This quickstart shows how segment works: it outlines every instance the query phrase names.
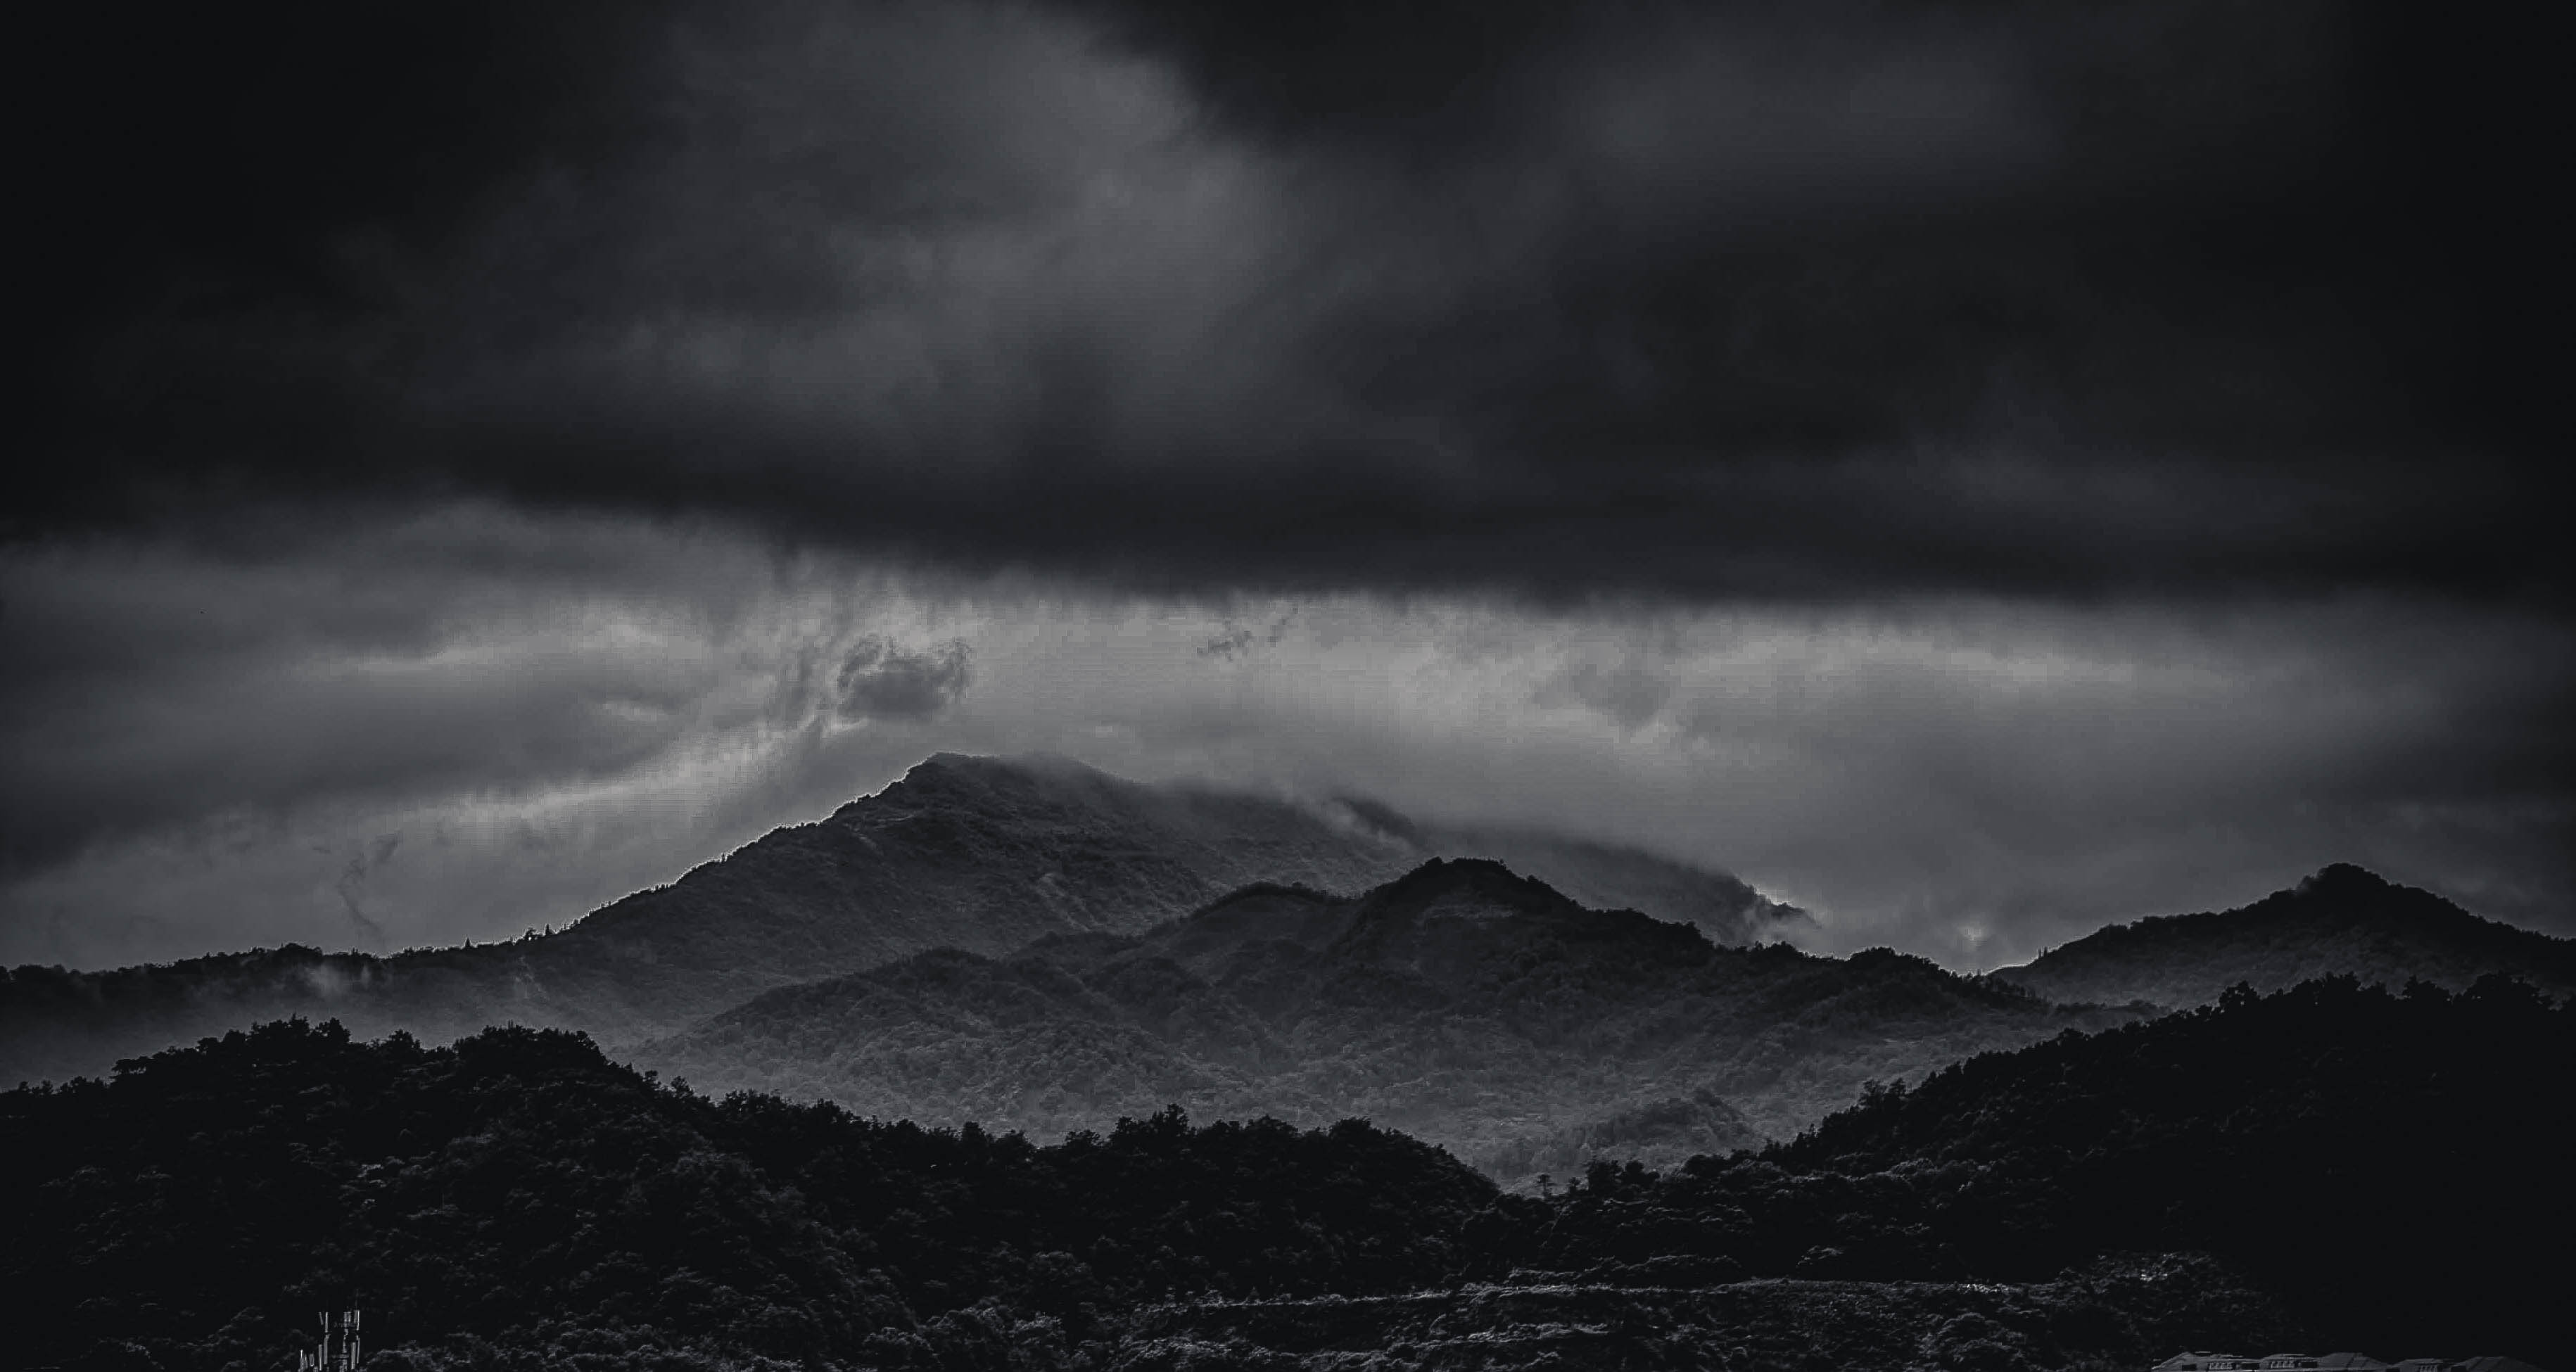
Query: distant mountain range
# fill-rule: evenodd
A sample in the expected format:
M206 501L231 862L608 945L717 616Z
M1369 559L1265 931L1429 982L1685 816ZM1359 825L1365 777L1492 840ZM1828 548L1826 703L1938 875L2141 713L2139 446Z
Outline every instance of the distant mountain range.
M2559 998L2576 994L2576 943L2479 918L2430 892L2391 883L2360 867L2338 863L2247 907L2223 912L2154 917L2111 926L2046 953L2030 963L1993 972L1994 979L2061 1003L2123 1004L2141 1001L2173 1009L2211 1003L2237 982L2266 993L2332 974L2398 987L2415 978L2456 991L2493 972L2516 976Z
M62 1075L221 1033L66 1089L0 1091L0 1211L25 1220L0 1274L48 1316L24 1331L39 1364L226 1368L280 1364L315 1306L362 1284L386 1367L558 1365L1001 1367L1680 1366L1889 1366L2111 1372L2175 1347L2312 1343L2570 1356L2559 1302L2575 1194L2563 1160L2576 1052L2576 943L2509 928L2345 865L2241 909L2116 925L2004 972L1965 977L1888 948L1823 958L1763 937L1803 918L1724 874L1553 834L1437 829L1375 806L1137 785L1058 761L939 758L819 823L784 830L550 936L381 958L274 949L96 974L19 967L0 983L0 1080Z
M1048 1138L1177 1105L1203 1117L1275 1116L1310 1126L1356 1115L1424 1137L1498 1177L1571 1172L1604 1154L1667 1163L1783 1138L1855 1098L1864 1080L1914 1076L1976 1053L2135 1018L2134 1012L2075 1012L1884 949L1838 961L1779 946L1717 947L1697 929L1630 911L1594 911L1491 860L1434 861L1357 899L1279 885L1253 886L1139 936L1058 934L1002 959L944 950L854 975L770 991L683 1034L634 1048L632 1060L714 1090L746 1088L833 1099L860 1113L950 1126L970 1120Z
M1534 830L1420 824L1370 801L1305 802L1191 786L1137 784L1058 758L988 759L939 754L916 766L902 780L815 823L782 828L665 886L618 900L557 934L380 957L288 947L95 973L20 966L0 979L0 1083L104 1071L116 1060L251 1022L292 1014L338 1017L363 1034L401 1029L443 1040L496 1022L579 1028L612 1043L671 1033L774 987L860 971L941 947L997 957L1051 934L1135 935L1249 884L1286 881L1344 893L1368 890L1435 856L1502 857L1593 905L1632 908L1697 927L1719 942L1748 942L1805 919L1729 875L1632 849Z
M819 822L786 828L547 936L381 957L286 947L97 973L21 966L0 979L0 1083L104 1073L117 1061L265 1019L334 1017L364 1036L404 1029L435 1043L503 1023L583 1029L616 1052L709 1089L752 1087L831 1099L869 1116L1020 1129L1045 1138L1180 1104L1203 1117L1276 1116L1306 1125L1362 1115L1441 1144L1496 1177L1572 1171L1604 1156L1662 1163L1791 1136L1878 1082L1907 1081L1974 1054L2213 1001L2238 981L2266 991L2330 973L2401 987L2411 977L2454 988L2505 971L2561 998L2576 990L2576 944L2480 920L2436 897L2339 866L2242 910L2116 925L2017 968L1971 979L1885 948L1834 960L1766 941L1806 920L1731 876L1638 851L1545 832L1431 826L1362 800L1312 801L1122 780L1061 759L941 756Z

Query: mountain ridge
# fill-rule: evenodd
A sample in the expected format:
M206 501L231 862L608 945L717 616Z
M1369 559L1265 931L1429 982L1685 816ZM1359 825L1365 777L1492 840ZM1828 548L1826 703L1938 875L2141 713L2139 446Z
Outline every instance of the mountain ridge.
M2456 992L2494 971L2515 975L2558 997L2576 994L2576 942L2484 919L2431 892L2391 882L2355 864L2336 863L2247 905L2223 911L2151 916L2111 925L1989 976L2054 1001L2114 1004L2142 1001L2177 1009L2212 1003L2239 981L2265 993L2338 973L2393 986L2418 978Z
M878 966L941 946L1000 956L1048 934L1135 933L1250 884L1279 880L1347 891L1367 889L1420 863L1423 843L1515 847L1557 862L1576 888L1609 904L1652 905L1727 938L1748 939L1804 917L1724 873L1566 835L1440 828L1368 802L1305 803L1212 787L1138 784L1059 757L983 758L940 752L899 780L812 823L780 827L663 885L631 894L545 936L391 954L326 953L294 946L93 972L29 966L0 971L0 1082L104 1072L114 1061L281 1014L331 1014L363 1031L455 1036L495 1022L578 1028L617 1043L669 1033L772 988Z
M715 1090L754 1089L826 1097L864 1114L1057 1135L1177 1104L1199 1116L1271 1115L1297 1123L1360 1115L1417 1134L1504 1178L1571 1169L1608 1150L1667 1162L1780 1137L1853 1098L1865 1081L1918 1074L1976 1052L2132 1018L2129 1011L2061 1012L2025 994L1887 951L1821 959L1782 945L1719 947L1695 927L1630 911L1597 911L1489 859L1436 859L1355 898L1285 886L1246 888L1138 936L1054 935L998 960L951 949L757 996L679 1034L634 1046L632 1059Z

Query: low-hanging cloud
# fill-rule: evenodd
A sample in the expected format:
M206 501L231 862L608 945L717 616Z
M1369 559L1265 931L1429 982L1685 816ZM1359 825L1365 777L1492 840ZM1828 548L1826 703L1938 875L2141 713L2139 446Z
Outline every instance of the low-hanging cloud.
M1672 696L1673 686L1653 669L1632 656L1606 666L1598 662L1584 661L1571 664L1545 681L1532 695L1533 703L1543 706L1579 706L1596 712L1618 724L1624 730L1633 731L1658 717Z
M378 836L352 853L335 887L354 930L364 941L360 946L376 952L385 950L385 930L364 910L364 899L370 874L390 862L401 845L403 835L397 832Z
M103 882L44 918L74 945L137 919L180 945L228 946L236 936L175 934L193 921L242 936L410 942L489 932L536 908L553 917L675 874L647 864L655 834L707 857L838 791L765 795L777 759L824 747L863 704L871 738L898 755L917 745L905 735L965 689L968 652L875 576L836 567L825 587L812 567L733 534L582 519L534 521L486 506L432 510L213 549L184 541L60 541L0 557L1 631L15 669L1 683L0 883ZM496 880L523 893L505 901L466 885L446 909L423 909L419 892L456 880L458 863L485 861L504 874L544 855L547 863ZM250 883L240 898L185 898L196 880ZM148 896L119 878L167 865L168 889ZM578 851L624 854L582 871Z
M117 963L283 939L408 947L550 926L877 788L934 751L1060 753L1130 776L1378 799L1426 820L1545 825L1731 870L1817 915L1816 947L1893 943L1963 967L1994 966L2120 917L2242 903L2333 861L2356 861L2516 922L2565 932L2575 886L2575 638L2546 615L2364 597L2207 610L2139 605L2071 609L1976 597L1828 611L1633 603L1553 610L1476 597L1138 597L896 571L711 530L574 520L534 526L487 508L241 550L102 543L0 559L12 674L0 806L13 846L0 880L0 958ZM536 746L531 736L594 714L610 721L600 746ZM242 703L298 680L304 693L265 714ZM279 612L224 624L222 608L263 600ZM98 608L146 629L101 633Z
M930 719L956 702L970 684L969 646L959 638L923 650L906 650L877 635L863 638L844 656L837 676L838 712L845 719Z

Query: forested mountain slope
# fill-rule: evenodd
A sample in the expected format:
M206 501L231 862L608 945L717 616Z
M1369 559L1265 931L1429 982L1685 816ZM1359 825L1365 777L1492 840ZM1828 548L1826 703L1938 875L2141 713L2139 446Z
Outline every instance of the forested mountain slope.
M714 1101L611 1063L578 1035L512 1028L432 1050L406 1038L358 1044L336 1025L275 1024L131 1064L110 1080L0 1093L0 1211L13 1221L0 1276L24 1309L9 1350L24 1365L193 1371L283 1365L316 1308L361 1305L379 1372L929 1368L1300 1369L1586 1366L2108 1372L2188 1347L2358 1347L2381 1355L2499 1353L2566 1367L2570 1136L2576 1013L2502 981L2398 996L2343 980L1973 1060L1909 1090L1885 1090L1789 1144L1662 1172L1599 1165L1554 1197L1511 1194L1413 1139L1354 1122L1306 1132L1273 1122L1196 1127L1168 1112L1042 1148L1019 1136L886 1125L754 1094Z
M14 1222L0 1274L28 1317L12 1326L10 1352L22 1365L193 1372L288 1365L317 1308L362 1307L375 1372L594 1372L611 1366L710 1372L1067 1367L1097 1369L1542 1367L1942 1367L1988 1372L2133 1367L2176 1345L2290 1339L2296 1330L2268 1300L2203 1261L2133 1257L2036 1282L1638 1279L1534 1270L1568 1219L1597 1234L1605 1207L1511 1195L1414 1140L1354 1123L1306 1133L1273 1122L1196 1128L1168 1113L1042 1148L1019 1138L869 1124L836 1109L744 1095L719 1102L653 1083L563 1032L495 1029L441 1050L298 1024L272 1024L130 1065L112 1080L0 1093L0 1210Z
M633 1060L717 1090L741 1087L829 1098L865 1115L1058 1135L1179 1104L1195 1114L1319 1123L1355 1115L1414 1133L1505 1179L1572 1169L1603 1153L1667 1163L1786 1136L1854 1098L1864 1080L1920 1074L1977 1052L2127 1019L2127 1011L2070 1012L1884 949L1838 961L1779 946L1718 948L1695 929L1628 911L1589 910L1543 883L1483 860L1434 861L1357 899L1284 886L1253 886L1136 938L1094 934L1045 939L1004 960L945 950L855 975L773 991L683 1034L635 1047Z
M781 829L664 887L627 897L556 933L516 941L378 957L289 947L97 973L22 966L0 977L0 1083L105 1070L115 1059L287 1013L337 1016L363 1032L465 1033L494 1022L579 1027L614 1042L672 1031L775 986L860 970L941 946L998 956L1051 933L1138 933L1249 883L1279 880L1355 892L1398 875L1432 853L1510 847L1591 897L1691 922L1725 940L1747 940L1799 915L1764 899L1735 878L1631 850L1545 834L1432 829L1365 802L1307 806L1269 797L1127 782L1061 759L973 759L944 753L917 766L901 781L816 823Z
M2267 992L2328 975L2345 975L2398 988L2418 978L2456 991L2491 973L2512 974L2556 996L2576 995L2576 943L2480 918L2429 892L2391 883L2357 866L2337 864L2251 905L2224 912L2153 917L2111 926L2046 953L2027 965L1995 971L1995 978L2055 1001L2116 1004L2139 1000L2176 1008L2207 1004L2239 981Z
M2189 1250L2212 1253L2288 1304L2320 1341L2397 1356L2506 1352L2552 1368L2576 1364L2564 1302L2576 1269L2576 1173L2567 1151L2576 1119L2576 1012L2519 983L2493 977L2456 996L2421 983L2402 995L2339 977L2262 998L2241 990L2210 1007L2090 1036L2074 1035L1945 1069L1914 1088L1884 1090L1792 1142L1755 1155L1699 1159L1662 1177L1598 1168L1549 1232L1546 1264L1600 1274L1701 1259L1746 1272L1871 1279L1979 1275L2027 1281L2108 1253Z
M1248 1295L1406 1290L1468 1269L1478 1226L1499 1222L1492 1185L1418 1142L1355 1124L1311 1134L1272 1124L1194 1129L1170 1115L1047 1149L974 1131L938 1134L750 1096L719 1103L654 1085L562 1031L493 1030L434 1051L405 1038L357 1044L337 1025L272 1024L137 1063L111 1080L0 1094L1 1193L14 1230L0 1267L20 1309L47 1313L11 1329L12 1353L38 1365L87 1355L167 1368L282 1365L315 1306L363 1302L374 1347L484 1341L511 1367L511 1352L665 1350L930 1367L923 1341L972 1342L979 1305L997 1303L1089 1333L1094 1314L1169 1291ZM925 1330L939 1314L960 1312L966 1332ZM380 1350L370 1367L419 1366Z

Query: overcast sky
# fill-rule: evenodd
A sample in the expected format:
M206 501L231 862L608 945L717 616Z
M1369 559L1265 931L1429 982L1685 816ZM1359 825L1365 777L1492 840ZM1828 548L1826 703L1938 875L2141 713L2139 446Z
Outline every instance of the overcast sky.
M0 517L0 960L102 965L286 940L391 949L546 926L883 785L930 751L1056 750L1127 775L1371 795L1428 815L1542 822L1721 866L1817 913L1820 948L1892 943L1968 968L2014 961L2116 917L2244 903L2329 861L2354 861L2529 927L2576 932L2576 636L2565 516L2540 479L2568 450L2560 80L2505 10L2337 4L856 4L736 4L68 9L28 30L53 79L23 184L38 257L22 302L29 466Z

